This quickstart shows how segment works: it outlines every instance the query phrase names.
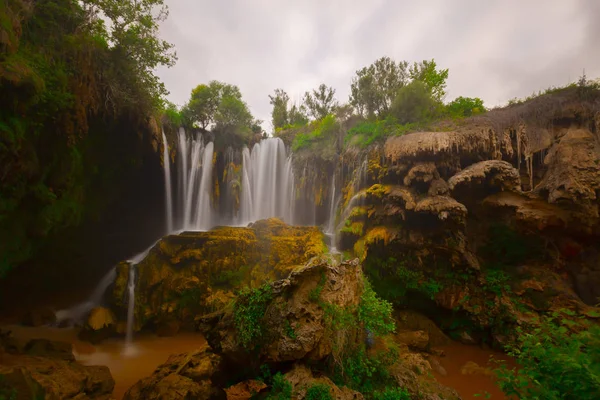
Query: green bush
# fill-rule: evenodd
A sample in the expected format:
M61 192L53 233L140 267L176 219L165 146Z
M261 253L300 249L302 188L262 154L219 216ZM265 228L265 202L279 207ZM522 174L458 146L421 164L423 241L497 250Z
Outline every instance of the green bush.
M537 328L527 332L518 327L518 341L508 347L509 354L516 358L519 367L509 369L503 362L496 372L499 386L506 395L521 399L542 399L547 400L570 399L595 399L600 392L600 327L596 324L590 324L582 320L575 322L563 316L574 319L574 313L563 310L563 315L556 312L550 317L544 317Z
M373 393L372 400L410 400L410 396L408 392L404 389L395 387L396 388L388 388L381 391L377 391Z
M272 288L269 284L264 284L263 286L253 289L246 288L241 291L235 302L233 316L238 338L243 346L248 349L259 345L264 336L262 320L273 297Z
M295 137L292 143L292 151L296 152L307 147L316 142L325 142L326 140L330 140L336 136L340 128L339 124L335 116L330 114L320 120L314 121L309 125L310 132L304 133L298 133Z
M406 266L407 260L399 260L392 257L386 259L374 258L368 258L366 262L365 271L376 291L381 297L393 303L404 304L409 290L420 293L427 298L434 299L435 295L442 290L443 285L439 280L425 277L423 271L419 270L414 270Z
M398 353L394 350L369 355L363 345L359 347L351 350L342 360L341 365L336 368L334 372L335 382L339 385L345 385L366 395L369 395L377 390L381 390L388 386L395 384L394 379L389 372L389 368L398 361Z
M284 376L279 372L273 376L273 381L271 391L266 399L271 400L291 400L292 394L292 386L290 382L286 380Z
M314 384L307 389L306 394L304 398L306 400L334 400L332 395L330 386L326 384Z
M364 282L364 288L359 305L358 314L358 319L363 325L365 329L377 335L385 335L394 332L395 328L395 324L392 315L393 309L392 304L385 300L380 299L374 291L369 281L365 279Z

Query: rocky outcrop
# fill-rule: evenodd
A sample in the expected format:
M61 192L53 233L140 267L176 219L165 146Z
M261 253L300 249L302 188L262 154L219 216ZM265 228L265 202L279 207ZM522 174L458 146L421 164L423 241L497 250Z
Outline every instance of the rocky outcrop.
M232 299L234 291L245 285L257 286L265 282L284 277L295 267L326 251L322 234L317 227L297 227L289 226L276 219L257 221L249 227L221 227L205 232L187 232L162 238L141 262L134 266L128 262L121 263L117 268L117 278L112 291L112 308L120 321L125 321L127 310L127 287L131 268L135 269L136 282L135 297L135 312L136 330L145 326L164 326L174 319L190 327L196 315L206 313L222 307Z
M332 352L334 341L339 345L343 345L344 341L361 340L357 337L345 336L345 332L331 332L328 328L324 306L344 308L357 306L362 292L362 272L357 260L337 264L325 258L316 258L291 273L288 278L270 284L274 299L268 305L266 312L260 323L264 332L264 343L252 343L259 348L259 353L254 355L262 362L282 362L302 360L311 361L321 360ZM207 334L207 339L212 346L229 359L237 359L248 356L238 336L233 315L225 313L216 324L213 316L200 318L200 327Z
M500 191L514 191L519 192L521 187L521 183L518 171L508 162L496 160L487 160L471 165L450 178L448 182L449 188L453 195L458 198L477 199L479 193L491 194Z
M599 216L600 198L600 141L598 134L586 129L567 129L558 132L558 143L551 147L544 160L547 171L539 184L535 187L535 191L539 193L551 203L566 203L573 208L579 209L597 220Z
M284 375L285 379L292 385L292 396L294 399L301 400L305 399L307 391L311 386L318 385L323 385L328 388L331 398L338 400L363 400L364 396L360 393L343 386L341 387L336 386L328 377L324 376L315 377L312 371L307 367L301 364L295 364L293 368L289 372Z
M208 400L222 392L213 382L214 377L220 373L221 359L208 348L204 348L194 352L175 355L171 356L165 363L159 366L151 376L141 380L126 392L123 400L180 400L189 399Z
M70 344L40 339L33 340L27 343L21 351L15 346L11 345L9 336L3 335L0 341L0 393L14 393L18 399L35 399L39 398L52 399L111 400L115 383L108 368L104 366L84 366L75 362Z

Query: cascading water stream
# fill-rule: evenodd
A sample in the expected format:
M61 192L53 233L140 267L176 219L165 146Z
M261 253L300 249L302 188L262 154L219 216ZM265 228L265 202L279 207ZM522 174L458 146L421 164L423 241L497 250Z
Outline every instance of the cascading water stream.
M325 233L330 239L330 249L332 253L337 253L336 244L336 226L335 222L336 216L336 211L338 207L341 198L336 200L336 187L335 168L332 178L331 196L329 213L329 217L327 227Z
M164 131L162 132L163 146L164 147L163 154L163 161L165 181L165 195L166 217L167 225L166 229L167 233L171 233L173 230L173 214L172 197L170 165L170 159L169 155L168 144Z
M116 268L112 268L100 281L89 298L86 301L64 310L60 310L56 312L56 323L61 326L64 322L68 322L72 324L81 324L93 308L102 305L104 295L109 286L113 283L116 278Z
M291 194L293 192L294 178L291 158L287 156L285 146L282 140L278 138L263 139L260 143L255 144L251 152L247 149L243 149L242 192L240 202L240 213L239 224L244 225L255 220L273 217L278 217L287 223L292 223L293 209L293 198Z

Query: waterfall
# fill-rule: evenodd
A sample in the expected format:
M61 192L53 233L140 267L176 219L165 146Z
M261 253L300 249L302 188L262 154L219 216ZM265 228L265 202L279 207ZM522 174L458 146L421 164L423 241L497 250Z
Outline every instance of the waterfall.
M133 334L135 319L134 306L135 308L135 264L130 263L129 269L128 292L128 300L127 319L126 332L125 353L128 353L132 350Z
M329 217L328 222L325 233L330 239L330 248L333 253L337 252L336 245L336 224L335 226L336 212L337 208L341 199L341 196L336 202L336 185L335 168L332 176L331 197L330 202Z
M293 193L294 178L291 158L287 156L285 146L282 140L278 138L268 138L256 143L250 152L246 147L243 151L242 192L240 202L240 222L243 224L260 219L275 217L279 217L287 223L291 223L293 214Z
M195 226L197 230L207 230L211 228L212 213L210 201L210 195L212 188L212 170L213 164L214 144L210 142L205 146L202 162L202 173L199 187L197 206L197 214Z
M172 195L171 185L170 162L168 147L168 143L164 131L162 132L163 146L163 159L165 182L165 197L166 211L167 233L171 233L173 230L173 218Z
M69 322L73 324L79 324L84 322L84 318L86 318L91 310L96 307L102 305L104 295L109 286L113 283L116 278L116 268L112 268L100 281L89 298L86 301L64 310L60 310L56 312L56 323L59 325L64 322Z

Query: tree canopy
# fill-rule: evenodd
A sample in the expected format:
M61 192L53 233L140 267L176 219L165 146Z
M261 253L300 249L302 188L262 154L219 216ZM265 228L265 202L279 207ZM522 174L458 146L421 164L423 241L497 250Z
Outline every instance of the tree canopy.
M192 127L196 126L205 130L209 128L216 132L220 132L246 135L250 132L258 131L259 122L255 121L246 103L243 101L241 92L237 86L217 81L212 81L207 84L201 84L192 90L190 99L187 104L183 107L182 114L187 125Z
M337 100L335 98L335 89L324 84L322 84L316 89L312 90L312 92L306 92L304 96L304 103L309 114L314 120L319 120L332 113L338 104Z

